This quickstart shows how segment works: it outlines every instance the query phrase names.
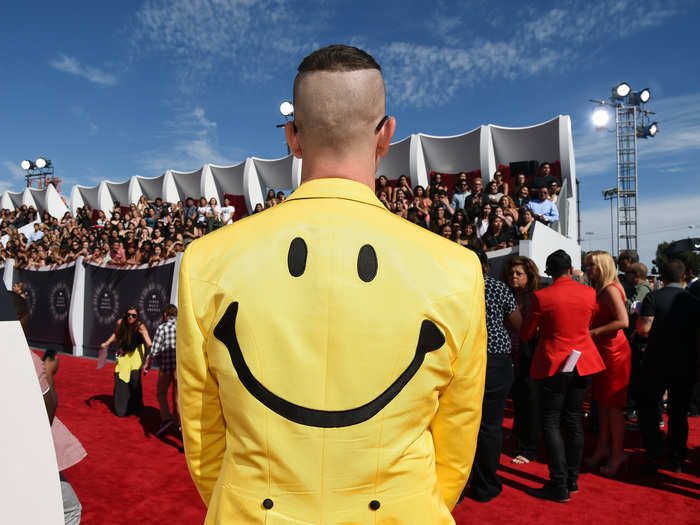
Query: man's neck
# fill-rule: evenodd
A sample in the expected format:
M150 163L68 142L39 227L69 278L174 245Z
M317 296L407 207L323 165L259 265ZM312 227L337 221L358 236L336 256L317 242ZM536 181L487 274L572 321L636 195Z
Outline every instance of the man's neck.
M370 162L363 163L354 159L350 160L346 158L337 160L335 159L331 160L327 158L319 158L312 160L304 157L302 165L301 183L307 182L311 180L327 178L338 178L350 180L358 182L367 186L373 191L375 191L375 179L376 167Z

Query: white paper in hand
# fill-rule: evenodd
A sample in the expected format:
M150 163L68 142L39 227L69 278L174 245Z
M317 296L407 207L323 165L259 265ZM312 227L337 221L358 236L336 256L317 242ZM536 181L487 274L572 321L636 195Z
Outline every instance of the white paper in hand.
M106 363L107 357L107 348L101 347L98 354L97 363L97 370L98 370L104 367Z
M573 350L565 363L562 372L572 372L578 361L581 355L581 351Z

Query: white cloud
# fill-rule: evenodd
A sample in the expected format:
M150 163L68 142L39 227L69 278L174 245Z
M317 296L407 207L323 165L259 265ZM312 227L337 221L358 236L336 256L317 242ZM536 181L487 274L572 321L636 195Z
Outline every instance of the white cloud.
M641 156L665 154L663 155L675 154L681 151L686 151L700 150L700 93L686 95L657 100L652 99L648 105L657 113L650 118L659 120L659 133L653 138L642 140L639 150Z
M449 45L445 46L416 44L402 40L378 46L375 52L383 66L391 98L396 104L420 107L428 107L445 103L453 98L459 89L484 79L533 76L545 71L560 70L589 59L591 48L603 40L625 37L635 32L663 23L678 11L671 6L663 5L655 0L646 3L630 0L602 4L580 0L567 0L554 9L543 11L528 7L509 15L509 19L524 20L521 31L509 38L472 41L463 46L457 45L464 39L451 39L451 29L455 21L460 21L460 14L439 9L431 19L435 35ZM629 24L627 20L643 20L643 24ZM464 9L467 18L471 6ZM488 15L498 18L497 13Z
M590 126L586 131L574 132L574 146L576 166L576 174L578 178L585 178L590 176L603 174L612 175L613 181L616 176L616 162L615 135L607 132L598 132Z
M700 236L700 217L697 212L700 207L700 195L677 195L649 200L640 199L638 211L638 250L640 254L640 260L651 267L651 262L654 258L658 244L669 241ZM610 219L610 206L606 204L582 210L582 232L592 232L594 235L582 235L582 249L587 250L596 249L611 250ZM621 245L620 249L624 249L625 245Z
M281 62L290 56L297 56L314 45L303 38L311 28L311 24L297 24L297 11L284 0L147 0L136 14L136 27L131 39L137 50L155 49L169 54L173 61L180 65L178 73L182 82L192 82L199 78L198 72L207 71L217 74L225 74L234 71L244 78L259 80L269 77L270 65Z
M216 122L208 120L205 115L205 111L202 107L198 107L193 110L192 115L196 120L197 123L202 126L202 127L205 132L213 128L216 128L217 124Z
M93 67L87 66L83 66L73 57L62 54L59 58L51 61L50 65L57 70L84 78L93 83L101 85L110 86L115 85L117 81L115 76Z
M24 177L26 172L21 168L17 162L7 161L8 160L4 161L3 160L3 164L10 173L13 178ZM4 183L6 181L0 178L0 182Z
M428 20L425 25L447 44L451 46L456 46L462 41L464 37L461 30L464 26L464 22L460 16L453 16L444 12L436 12Z
M235 148L226 152L219 144L217 133L217 122L207 118L204 108L198 106L191 110L181 111L172 122L166 123L166 129L167 133L164 139L166 145L160 149L146 152L141 163L144 170L161 173L169 169L180 171L189 171L197 169L206 163L210 163L222 165L230 165L238 163L243 155L242 150Z
M24 184L20 177L24 178L25 173L16 162L8 161L7 160L2 162L3 165L9 173L11 177L0 177L0 195L6 191L21 191Z

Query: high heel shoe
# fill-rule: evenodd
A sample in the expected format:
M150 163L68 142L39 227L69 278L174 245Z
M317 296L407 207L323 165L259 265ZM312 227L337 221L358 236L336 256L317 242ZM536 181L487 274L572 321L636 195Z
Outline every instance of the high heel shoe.
M600 467L599 472L602 476L610 478L616 478L621 471L627 471L629 466L628 460L628 456L624 455L620 461L616 465L609 463Z

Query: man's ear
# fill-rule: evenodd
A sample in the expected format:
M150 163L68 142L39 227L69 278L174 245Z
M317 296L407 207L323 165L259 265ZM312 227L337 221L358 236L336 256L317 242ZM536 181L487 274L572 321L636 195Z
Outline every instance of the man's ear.
M299 140L298 132L296 131L294 121L287 121L285 125L285 134L288 146L290 150L294 156L300 159L302 158L302 149Z
M381 158L382 157L385 156L388 152L389 147L395 131L396 129L396 119L393 117L389 117L385 122L378 134L380 136L378 137L377 152Z

